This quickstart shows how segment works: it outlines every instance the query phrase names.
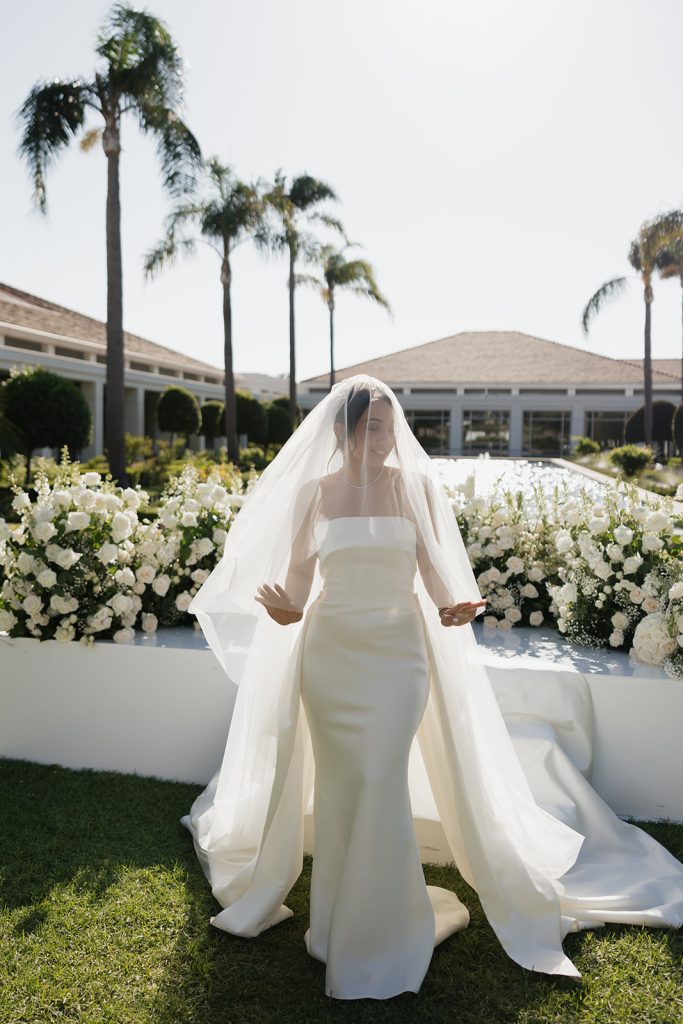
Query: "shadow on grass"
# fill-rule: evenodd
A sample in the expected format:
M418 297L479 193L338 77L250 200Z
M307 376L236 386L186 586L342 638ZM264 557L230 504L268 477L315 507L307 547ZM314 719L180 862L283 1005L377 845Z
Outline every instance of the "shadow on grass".
M390 1000L332 1000L324 994L325 965L307 955L303 937L308 921L311 857L304 858L304 870L286 900L295 916L251 940L214 930L208 918L218 910L194 851L191 836L178 822L202 787L110 772L73 771L56 766L0 759L0 797L9 827L0 831L1 894L5 908L10 908L18 945L40 932L48 913L42 904L56 887L76 885L93 927L92 942L102 959L132 957L133 968L116 982L116 1013L105 1018L120 1024L292 1024L334 1021L457 1021L461 1024L537 1024L554 1021L605 1021L613 1019L602 1011L595 1017L588 1006L602 987L634 985L630 965L639 939L653 959L655 974L681 963L683 937L670 931L619 926L571 934L565 939L564 950L582 972L584 980L538 974L519 967L505 954L483 913L478 898L452 865L425 865L426 882L454 890L471 912L470 926L437 946L419 994L405 993ZM679 858L683 852L683 826L646 822L641 826ZM117 887L138 886L129 916L115 920L104 914L101 928L96 908L118 902ZM649 990L647 977L633 990L634 1007L646 1005ZM116 928L118 946L100 942L101 931ZM133 943L136 924L143 930L138 961ZM70 954L66 937L54 954L67 960ZM100 994L91 992L93 1007L101 1009ZM70 982L78 998L83 979ZM666 1021L656 1010L647 1019ZM622 968L628 975L628 984L619 982ZM669 991L660 998L670 1006Z

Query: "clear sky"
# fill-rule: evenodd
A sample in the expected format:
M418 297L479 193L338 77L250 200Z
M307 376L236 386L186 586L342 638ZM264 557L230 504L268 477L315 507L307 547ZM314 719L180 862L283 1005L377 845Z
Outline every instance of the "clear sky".
M683 4L675 0L346 0L158 0L147 7L165 21L189 63L185 114L206 155L217 155L245 179L306 172L330 183L343 201L336 211L370 263L395 315L354 296L339 297L336 316L337 367L466 330L515 329L615 357L642 355L643 305L639 280L599 316L588 342L581 335L580 314L588 298L607 278L630 273L627 251L643 220L683 203L683 134L680 130L680 41L683 36ZM0 280L105 320L105 233L106 160L100 147L86 154L73 144L48 175L48 218L32 211L29 178L17 155L16 110L38 78L92 75L96 32L109 5L91 0L25 0L0 6L4 55L0 67ZM217 258L208 248L149 283L142 278L142 254L160 238L169 203L161 188L154 147L130 118L123 125L122 183L125 325L127 330L222 366L221 292ZM234 343L236 370L281 374L288 369L286 266L243 245L234 257ZM314 292L298 291L298 379L328 369L327 310ZM655 285L653 348L655 357L677 357L681 349L681 290L676 280Z

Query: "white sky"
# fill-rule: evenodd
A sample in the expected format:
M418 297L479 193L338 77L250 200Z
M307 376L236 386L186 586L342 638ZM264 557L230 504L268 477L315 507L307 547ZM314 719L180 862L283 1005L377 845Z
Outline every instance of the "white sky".
M343 202L336 211L375 269L378 282L393 307L394 317L364 299L340 295L336 316L336 367L466 330L517 330L614 356L642 355L643 303L638 281L599 316L589 342L583 340L578 320L587 299L606 279L631 272L626 252L642 221L683 202L683 135L680 131L680 41L683 36L683 5L677 0L343 0L156 0L148 8L165 20L189 63L185 116L207 156L216 154L245 179L307 172L332 184ZM106 159L99 147L85 155L73 143L48 175L48 218L32 211L29 178L16 153L18 133L13 114L38 78L92 74L94 39L109 4L82 0L24 0L21 4L5 2L0 6L4 56L0 68L0 280L104 320L106 315L105 234ZM123 128L122 182L125 326L128 330L220 366L222 362L221 295L217 259L207 248L146 284L142 274L142 254L160 238L169 203L160 186L154 146L129 117ZM234 257L234 343L236 370L280 374L288 369L286 266L244 247ZM298 291L298 379L328 370L328 312L317 295ZM655 285L653 348L655 357L676 357L681 351L681 289L675 280Z

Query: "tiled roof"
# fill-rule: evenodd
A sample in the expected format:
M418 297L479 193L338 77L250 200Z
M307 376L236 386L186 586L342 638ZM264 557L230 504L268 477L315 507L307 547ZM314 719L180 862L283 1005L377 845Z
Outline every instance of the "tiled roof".
M13 327L44 332L64 338L89 342L106 350L106 324L97 320L7 285L0 283L0 329L4 334ZM160 360L165 364L172 362L177 368L204 373L223 374L221 368L179 353L174 350L124 331L124 349L126 354L142 357L150 361Z
M681 357L672 359L666 358L656 358L652 360L653 370L673 377L679 388L681 383ZM639 366L640 371L642 375L643 360L637 359L627 360Z
M429 385L449 384L498 385L502 384L559 385L573 385L642 384L642 367L637 360L615 359L590 351L514 331L477 331L460 333L336 370L336 381L360 373L376 377L391 386L402 382ZM653 371L653 382L660 384L673 384L672 375L657 366ZM329 380L329 373L323 373L300 382L306 386L325 385Z

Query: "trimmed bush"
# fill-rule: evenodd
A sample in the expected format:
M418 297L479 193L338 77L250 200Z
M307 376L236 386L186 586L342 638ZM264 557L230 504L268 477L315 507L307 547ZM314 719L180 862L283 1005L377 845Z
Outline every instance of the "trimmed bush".
M191 434L198 434L201 428L201 417L199 404L195 396L188 390L179 386L168 386L161 395L156 409L157 421L160 430L174 435L178 433L187 439Z
M674 442L679 452L683 456L683 402L676 407L672 419L672 432Z
M215 438L223 433L225 429L223 420L224 414L224 403L218 400L207 400L201 407L200 411L201 415L201 435L205 437L206 441L206 447L212 449L215 445Z
M610 461L621 468L626 476L632 476L646 468L652 460L653 456L653 452L651 448L642 446L630 445L626 445L612 450L609 455Z
M15 439L16 448L27 457L27 482L30 478L30 460L34 450L44 447L60 449L66 446L72 456L77 454L90 442L92 434L92 418L87 401L78 387L66 378L37 366L13 373L0 387L0 409L2 415L16 432Z
M271 402L266 405L268 420L267 443L275 443L284 444L292 434L294 429L291 416L287 407L275 402Z
M237 430L239 435L246 434L250 444L263 445L267 444L268 430L268 414L264 405L248 391L237 390L236 396Z
M672 421L675 410L673 403L665 400L655 400L652 404L652 442L661 443L672 440ZM644 441L644 406L641 406L630 415L625 426L625 441L629 444L636 444Z
M581 436L576 439L574 454L579 455L584 455L599 454L601 450L600 445L591 438Z

